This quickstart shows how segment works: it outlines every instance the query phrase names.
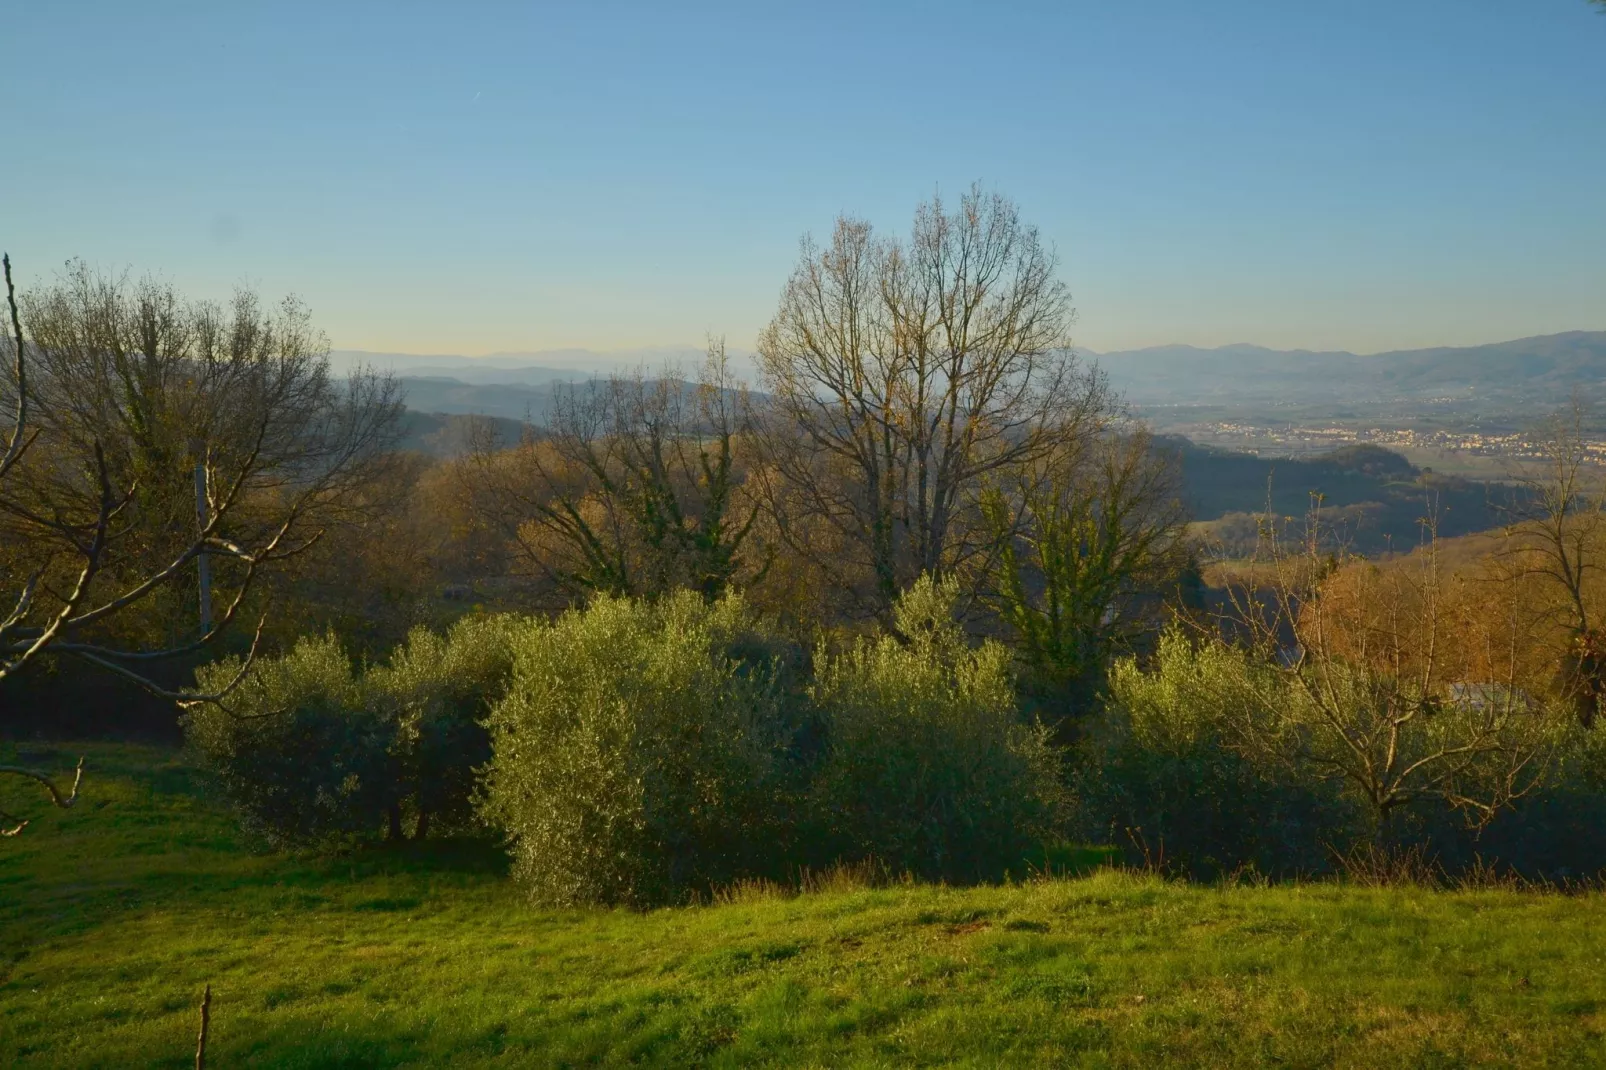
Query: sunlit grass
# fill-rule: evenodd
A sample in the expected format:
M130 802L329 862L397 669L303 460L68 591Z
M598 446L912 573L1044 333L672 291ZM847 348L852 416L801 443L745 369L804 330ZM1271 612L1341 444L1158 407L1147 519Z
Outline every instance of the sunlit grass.
M371 852L331 861L252 853L174 751L91 745L82 805L69 813L48 812L22 784L0 783L0 808L37 816L25 835L0 845L0 1065L181 1066L191 1062L201 988L214 986L211 1062L218 1067L654 1064L829 1066L944 1062L1108 1066L1577 1066L1606 1064L1606 903L1602 897L1306 886L1204 888L1117 873L1004 887L856 886L848 879L802 897L754 886L723 897L718 905L643 913L539 910L524 902L492 849L466 844ZM24 757L69 768L76 751L24 748Z

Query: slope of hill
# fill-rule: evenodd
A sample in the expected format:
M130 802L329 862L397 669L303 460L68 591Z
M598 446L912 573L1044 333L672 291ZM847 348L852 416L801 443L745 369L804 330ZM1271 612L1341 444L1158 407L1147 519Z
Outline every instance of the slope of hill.
M1497 527L1514 489L1447 476L1413 466L1406 458L1380 447L1360 444L1308 459L1276 459L1200 446L1181 438L1165 437L1160 440L1180 457L1185 502L1206 541L1219 541L1230 555L1252 550L1259 517L1269 511L1279 518L1303 518L1310 509L1313 495L1320 494L1324 517L1355 550L1366 553L1409 550L1421 542L1425 517L1434 516L1440 537L1449 538Z
M408 410L403 416L400 439L396 447L401 450L422 453L432 457L444 459L460 456L468 449L468 422L476 417L460 414L430 413ZM477 417L492 420L498 441L513 444L519 440L523 427L522 421L498 417Z
M86 754L85 807L48 809L13 779L0 783L0 806L39 818L7 847L0 944L6 948L0 1065L51 1067L181 1065L196 1048L196 1004L205 985L212 990L209 1065L395 1067L602 1065L715 1066L1602 1066L1606 973L1599 968L1606 896L1489 889L1446 891L1333 883L1196 885L1113 871L970 888L896 882L877 888L838 872L804 895L745 885L713 905L643 911L538 909L509 878L494 845L445 839L326 858L255 850L180 751L93 743L0 752L0 758L63 766Z
M543 382L468 383L456 378L404 376L399 379L406 407L411 412L461 416L474 415L541 425L547 422L555 399L574 382L568 379L553 379ZM685 380L666 379L655 382L676 384L689 395L696 388ZM579 389L583 394L595 380L580 379ZM524 369L534 374L538 369Z
M1575 389L1597 394L1606 391L1606 331L1577 331L1472 347L1446 347L1362 355L1346 352L1278 351L1250 345L1234 345L1211 349L1175 345L1101 354L1088 352L1110 376L1112 384L1136 402L1207 400L1355 403L1382 400L1425 399L1449 395L1469 401L1554 401L1564 399Z
M520 383L470 384L455 378L406 376L400 379L407 408L416 412L463 415L481 415L540 424L548 414L554 398L554 389L566 381L560 380L539 384Z

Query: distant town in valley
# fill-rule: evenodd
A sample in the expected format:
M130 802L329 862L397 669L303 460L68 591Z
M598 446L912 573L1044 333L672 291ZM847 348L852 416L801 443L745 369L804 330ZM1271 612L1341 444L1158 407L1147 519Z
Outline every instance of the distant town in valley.
M1156 421L1157 426L1199 444L1266 456L1297 457L1328 452L1355 444L1376 445L1398 452L1417 463L1434 468L1434 459L1495 478L1507 473L1503 469L1542 458L1542 444L1533 431L1484 431L1469 427L1458 429L1371 426L1269 424L1224 420L1193 423ZM1588 439L1584 445L1589 460L1606 465L1606 437Z
M1112 353L1078 351L1084 363L1097 365L1134 414L1160 434L1188 439L1197 445L1267 457L1306 457L1360 444L1380 446L1400 454L1417 467L1472 479L1507 480L1539 455L1546 421L1577 405L1587 459L1606 465L1606 331L1577 331L1470 347L1446 347L1362 356L1345 352L1278 351L1245 344L1206 349L1178 345ZM621 353L602 353L575 349L475 357L336 351L334 366L343 370L368 365L394 372L402 381L409 409L418 414L542 421L562 385L625 369L674 367L688 376L696 367L697 351L685 346L665 346ZM450 452L449 437L421 425L418 449ZM731 351L733 366L744 379L757 379L752 353Z

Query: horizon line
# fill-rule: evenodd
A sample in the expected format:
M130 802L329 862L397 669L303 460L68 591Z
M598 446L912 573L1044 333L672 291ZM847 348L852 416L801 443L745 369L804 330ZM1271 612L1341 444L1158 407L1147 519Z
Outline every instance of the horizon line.
M1592 329L1579 328L1470 344L1442 344L1359 352L1351 350L1320 350L1301 347L1284 349L1246 341L1231 342L1215 346L1202 346L1185 342L1171 342L1124 349L1098 350L1072 343L1071 350L1094 356L1132 355L1167 349L1190 349L1205 353L1237 349L1253 349L1289 355L1322 355L1372 357L1439 350L1475 349L1577 335L1606 335L1606 328ZM460 359L474 361L513 357L538 357L563 354L622 359L652 352L703 352L707 346L664 343L608 350L571 346L524 350L496 350L477 354L437 352L420 353L403 351L340 347L331 347L330 354L352 354L430 359ZM738 347L727 347L733 356L755 356L757 351Z

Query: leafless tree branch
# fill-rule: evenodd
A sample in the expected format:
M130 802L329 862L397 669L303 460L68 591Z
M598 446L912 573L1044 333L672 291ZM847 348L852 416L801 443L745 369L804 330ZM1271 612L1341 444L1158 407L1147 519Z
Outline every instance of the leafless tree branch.
M0 765L0 775L14 776L35 781L43 787L54 805L62 809L69 809L75 805L83 775L84 761L81 757L77 763L71 788L65 791L46 773L28 767L12 765ZM0 811L0 817L9 827L0 828L0 836L13 837L21 833L30 822Z
M343 384L330 379L326 344L293 299L270 313L246 290L226 307L182 300L170 286L149 280L133 287L73 264L54 287L19 298L7 255L4 259L10 329L11 425L0 438L0 586L7 589L0 618L0 682L46 653L74 657L169 701L189 705L223 702L249 673L267 620L264 615L240 670L227 685L210 695L161 687L145 668L155 662L196 653L229 630L263 574L308 550L330 526L363 514L365 486L388 457L401 407L398 385L390 377L360 370ZM132 611L162 605L156 593L181 586L202 554L220 569L226 609L189 641L140 642L140 633L184 633L185 627L136 621ZM61 806L76 798L34 771L5 767L1 772L36 778Z

